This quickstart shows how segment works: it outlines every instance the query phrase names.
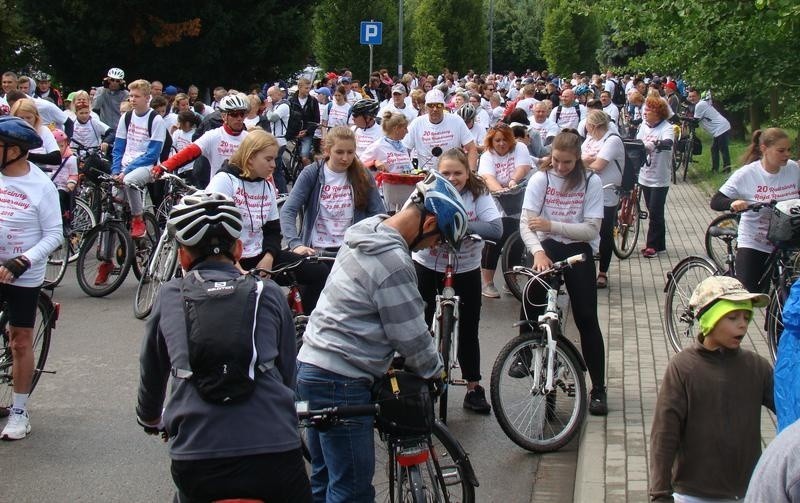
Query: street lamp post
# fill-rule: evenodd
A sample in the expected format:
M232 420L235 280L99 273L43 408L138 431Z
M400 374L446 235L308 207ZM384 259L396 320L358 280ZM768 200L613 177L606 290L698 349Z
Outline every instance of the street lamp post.
M489 0L489 36L488 53L489 59L488 70L490 74L493 73L493 35L494 13L494 0Z
M403 6L404 0L398 0L399 9L398 22L398 76L403 76Z

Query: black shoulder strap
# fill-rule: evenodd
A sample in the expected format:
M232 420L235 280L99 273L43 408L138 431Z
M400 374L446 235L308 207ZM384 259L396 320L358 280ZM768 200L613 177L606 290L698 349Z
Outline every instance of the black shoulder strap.
M618 160L615 159L614 161L620 173L622 173L622 169L619 164ZM615 136L619 138L622 140L621 136L618 134L614 133L610 133L608 136L608 137ZM623 143L623 152L624 150L624 141Z
M128 129L129 129L132 117L132 111L127 111L129 112L126 112L124 118L126 133L127 134Z
M151 112L149 113L148 120L148 137L149 139L152 135L152 126L156 114L154 110L151 109Z
M562 105L557 106L557 110L555 120L556 124L558 123L561 113L562 109Z
M578 122L580 122L581 118L580 104L578 103L576 103L574 107L576 111L577 114Z
M541 216L544 210L547 194L549 187L549 170L545 171L546 183L544 194L541 207L539 212L539 216Z
M51 177L51 181L55 179L58 175L65 165L69 158L70 157L65 157L67 158L63 158L61 163L59 167L53 174Z

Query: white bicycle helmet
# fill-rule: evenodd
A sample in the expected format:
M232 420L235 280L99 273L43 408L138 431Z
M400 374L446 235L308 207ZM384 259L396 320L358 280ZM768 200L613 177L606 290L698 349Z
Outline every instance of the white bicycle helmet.
M250 106L248 101L237 94L226 96L221 100L219 106L219 110L224 113L232 112L237 111L248 111Z
M172 208L167 224L167 229L179 243L185 246L194 247L206 245L208 254L218 254L227 251L232 243L240 236L243 224L240 210L236 206L232 199L220 193L197 193L185 196L182 200Z
M465 123L469 122L475 119L476 114L476 110L474 106L468 103L463 105L458 109L456 113L462 118Z
M437 218L437 225L444 240L455 249L459 248L462 238L467 234L468 218L461 196L453 185L446 179L436 172L431 172L424 180L416 184L415 191L405 205L415 204L425 211L434 214Z
M110 69L109 68L107 75L108 77L112 79L123 80L125 79L125 74L123 70L119 68L114 67Z

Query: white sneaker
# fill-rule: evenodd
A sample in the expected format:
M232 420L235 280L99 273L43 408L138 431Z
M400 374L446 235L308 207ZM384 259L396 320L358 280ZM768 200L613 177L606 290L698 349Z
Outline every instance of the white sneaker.
M482 287L482 296L489 298L500 298L501 296L499 292L493 283L489 283Z
M25 438L31 431L31 427L28 413L25 411L20 412L16 409L11 409L8 421L0 436L4 440L17 440Z

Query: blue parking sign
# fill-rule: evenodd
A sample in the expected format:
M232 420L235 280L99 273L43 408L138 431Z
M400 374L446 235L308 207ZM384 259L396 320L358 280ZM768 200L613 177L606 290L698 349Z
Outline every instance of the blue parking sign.
M360 24L360 43L363 45L382 45L382 22L372 21L362 21Z

